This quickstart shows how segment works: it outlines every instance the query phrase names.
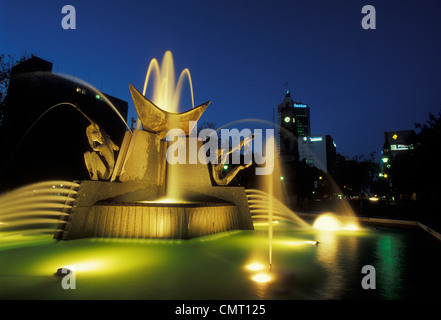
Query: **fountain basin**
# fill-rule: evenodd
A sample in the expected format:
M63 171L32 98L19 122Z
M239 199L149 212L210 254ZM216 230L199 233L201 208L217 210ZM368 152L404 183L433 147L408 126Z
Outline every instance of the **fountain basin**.
M115 202L99 201L89 209L88 213L76 218L74 223L68 224L68 228L64 230L63 240L91 237L137 238L189 239L210 234L239 229L239 225L237 209L234 203L226 202L201 202L167 203L150 201L124 202Z
M266 227L229 232L186 240L91 238L57 242L46 235L23 236L15 242L0 242L0 299L11 300L103 300L151 300L153 311L161 300L257 300L269 305L268 300L285 300L287 311L292 309L293 300L339 300L343 299L369 301L375 300L402 299L431 300L439 298L441 260L437 258L441 253L441 243L418 228L392 228L383 226L375 228L363 225L360 231L325 232L313 229L302 231L293 231L291 226L280 223L274 227L273 250L273 280L265 283L256 282L252 278L259 273L268 271L268 236ZM76 277L76 290L66 290L62 288L62 277L53 276L59 267L74 270ZM360 272L366 263L376 268L376 290L366 290L361 287L361 279L366 275ZM262 270L250 270L246 267L253 262L262 263ZM314 241L321 241L319 246L312 245Z

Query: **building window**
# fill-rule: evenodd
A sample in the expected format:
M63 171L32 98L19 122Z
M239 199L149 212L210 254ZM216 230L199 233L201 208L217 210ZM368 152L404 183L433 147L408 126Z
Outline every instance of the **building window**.
M78 93L80 93L84 95L86 94L86 90L82 88L78 87L76 89L77 94Z

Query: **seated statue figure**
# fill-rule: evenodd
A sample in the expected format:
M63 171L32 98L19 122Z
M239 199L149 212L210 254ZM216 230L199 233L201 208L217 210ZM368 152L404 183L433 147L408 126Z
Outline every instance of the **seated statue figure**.
M113 142L103 129L101 129L96 123L93 122L86 128L86 134L90 145L94 152L86 152L84 155L85 164L92 180L108 180L111 176L115 165L114 152L119 150L118 146Z

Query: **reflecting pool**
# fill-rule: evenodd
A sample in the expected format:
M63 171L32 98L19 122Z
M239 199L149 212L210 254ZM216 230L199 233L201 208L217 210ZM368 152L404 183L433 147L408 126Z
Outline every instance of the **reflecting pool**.
M3 238L0 244L0 299L162 299L166 300L183 299L343 299L439 299L436 293L441 284L441 262L438 258L441 253L441 243L420 229L398 229L382 227L364 227L360 230L319 231L315 230L293 230L292 226L280 223L273 225L272 271L268 267L268 229L264 226L257 226L255 231L235 231L186 240L122 239L85 239L66 241L56 241L47 236L22 236ZM361 271L364 265L374 265L376 273L376 290L364 290L360 284L364 275ZM69 267L75 272L76 289L64 289L61 285L62 277L54 275L61 267Z

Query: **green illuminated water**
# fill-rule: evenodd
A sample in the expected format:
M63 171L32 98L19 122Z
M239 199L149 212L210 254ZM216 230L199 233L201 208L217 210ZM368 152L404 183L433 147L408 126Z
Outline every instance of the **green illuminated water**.
M160 240L88 239L57 242L45 236L21 236L20 241L13 239L0 243L0 299L214 299L428 299L439 298L436 293L441 284L441 262L438 258L441 252L441 244L418 229L389 229L329 232L307 231L297 231L278 225L274 227L273 244L273 275L277 278L271 283L257 283L250 279L255 272L245 269L246 264L257 261L267 266L268 261L268 237L266 228L260 228L254 231L240 231L183 241ZM61 285L61 278L54 275L57 269L67 265L76 265L76 289L64 290ZM361 288L362 267L368 264L376 268L376 290L365 290ZM318 246L313 245L314 240L320 242Z

